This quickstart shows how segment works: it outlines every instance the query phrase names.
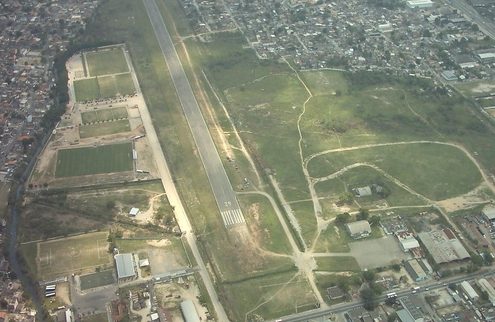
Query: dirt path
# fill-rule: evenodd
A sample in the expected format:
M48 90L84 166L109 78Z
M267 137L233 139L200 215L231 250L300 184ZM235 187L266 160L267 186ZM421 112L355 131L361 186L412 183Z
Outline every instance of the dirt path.
M369 167L377 171L400 187L409 192L409 193L418 197L429 203L434 203L434 201L417 192L408 186L404 184L399 180L375 165L368 163L356 163L345 167L335 173L332 174L325 177L317 178L313 180L313 185L319 182L321 182L335 178L343 174L349 170L354 168L361 167Z
M436 144L449 146L454 147L462 151L475 165L478 169L491 191L495 193L495 186L493 182L487 174L483 167L479 163L471 154L466 148L459 144L447 142L436 141L420 140L414 141L406 141L383 143L369 144L358 146L349 147L333 149L325 150L311 155L305 159L305 168L310 161L316 157L331 153L339 152L350 151L368 148L387 146L401 145L416 144Z

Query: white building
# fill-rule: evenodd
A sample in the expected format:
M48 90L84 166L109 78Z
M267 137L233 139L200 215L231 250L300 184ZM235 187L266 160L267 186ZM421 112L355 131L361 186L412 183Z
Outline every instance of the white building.
M471 300L476 300L480 297L479 296L472 286L471 286L469 282L465 281L463 281L460 285L464 294Z
M349 223L346 225L349 232L352 238L358 239L359 238L363 238L369 236L371 232L371 228L369 222L365 220L361 220L355 222Z
M485 291L487 294L489 299L493 306L495 306L495 290L491 284L487 280L483 278L478 280L477 283L481 290Z
M407 6L410 8L429 8L433 6L434 2L431 0L408 0L407 2Z

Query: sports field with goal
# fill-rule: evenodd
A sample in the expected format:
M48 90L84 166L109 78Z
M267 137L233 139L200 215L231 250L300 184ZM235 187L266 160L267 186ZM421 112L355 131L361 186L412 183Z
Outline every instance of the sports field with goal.
M103 268L112 266L112 258L108 251L107 232L97 232L77 236L40 242L37 245L37 255L36 259L39 276L42 280L50 279L67 275L74 273L94 272L97 267Z
M86 175L121 172L133 170L132 153L132 146L131 142L123 142L125 143L112 144L93 147L66 149L59 150L57 154L57 159L55 177L66 177Z

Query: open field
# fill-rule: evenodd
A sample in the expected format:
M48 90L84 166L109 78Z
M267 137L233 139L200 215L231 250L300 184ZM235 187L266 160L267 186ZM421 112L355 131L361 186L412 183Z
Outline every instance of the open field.
M57 156L56 177L65 177L115 172L128 171L133 170L132 159L132 144L127 142L125 143L115 144L92 147L59 150Z
M114 75L110 76L98 77L98 81L100 93L99 98L109 98L117 96L124 96L134 94L136 90L135 90L131 75L128 73L124 74Z
M77 80L73 83L77 102L78 101L81 102L88 101L100 98L100 91L98 82L98 78L88 78L86 79Z
M126 119L122 120L119 120L108 122L101 124L93 124L83 125L79 127L79 132L80 138L96 137L101 136L114 134L119 133L127 132L131 130L129 121Z
M249 227L251 236L256 239L260 247L273 252L287 254L291 252L291 249L287 238L275 212L269 201L264 196L254 195L240 195L239 199L243 212Z
M100 314L88 315L82 317L81 321L84 322L107 322L108 320L108 318L107 313L98 313Z
M286 272L288 273L273 275L268 275L262 278L252 279L241 282L225 285L226 294L231 308L235 308L236 312L231 312L231 319L234 321L254 320L254 317L259 316L266 320L314 308L316 300L307 282L300 275L294 275L294 272Z
M184 248L181 239L176 237L168 236L169 237L157 240L133 239L118 239L115 241L116 245L120 252L129 252L138 254L140 259L148 258L150 263L151 274L158 275L168 272L184 268L190 265Z
M341 212L333 206L343 196L347 193L353 194L351 190L355 188L367 186L374 184L380 185L384 190L382 194L373 193L373 196L361 197L354 197L355 202L345 205L356 211L359 207L370 209L382 207L385 205L390 206L404 206L425 205L426 201L417 196L412 194L396 184L396 183L386 177L373 168L363 166L351 169L336 178L320 182L315 187L319 197L326 198L320 201L323 207L325 217L331 217Z
M317 271L337 272L352 271L358 272L360 269L359 265L355 258L351 256L336 256L332 257L320 257L316 259L317 265Z
M113 270L107 270L89 274L80 276L80 287L82 291L98 287L109 285L115 283L116 281Z
M98 51L90 52L86 53L85 56L89 69L90 76L96 76L128 72L128 66L126 61L121 47L114 47L116 48L100 49Z
M119 96L131 95L136 92L130 73L105 76L76 80L74 82L74 88L77 102L81 102L88 101Z
M488 95L495 92L495 82L488 80L481 81L475 81L459 83L454 86L465 95L474 97Z
M83 112L81 114L82 123L84 124L100 122L105 122L105 121L125 119L129 117L125 107L116 107L118 108L113 108L97 110L93 111Z
M93 271L98 267L107 267L111 266L111 256L108 252L107 232L97 232L66 238L47 241L38 243L37 262L39 275L41 279L46 279L63 276L75 272L84 272Z
M312 176L319 177L329 175L357 162L373 164L415 191L433 200L441 200L469 192L481 183L481 175L471 160L466 157L462 151L454 147L436 144L406 144L402 145L385 146L370 148L366 148L349 151L331 153L315 158L309 162L308 168Z

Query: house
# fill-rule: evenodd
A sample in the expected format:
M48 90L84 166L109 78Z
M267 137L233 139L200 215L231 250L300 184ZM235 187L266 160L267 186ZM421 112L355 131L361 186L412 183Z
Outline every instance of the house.
M134 217L138 215L140 210L141 209L133 207L129 212L129 216Z
M364 238L370 235L371 231L371 228L369 222L365 220L355 221L357 222L348 223L346 226L348 230L351 237L355 239Z
M491 302L494 307L495 305L495 290L491 284L489 283L487 279L483 278L478 280L477 279L477 284L482 291L486 292L486 293L488 296L489 301Z
M364 187L359 187L351 190L354 192L354 193L356 197L365 197L370 196L372 195L372 191L370 186L366 186Z

